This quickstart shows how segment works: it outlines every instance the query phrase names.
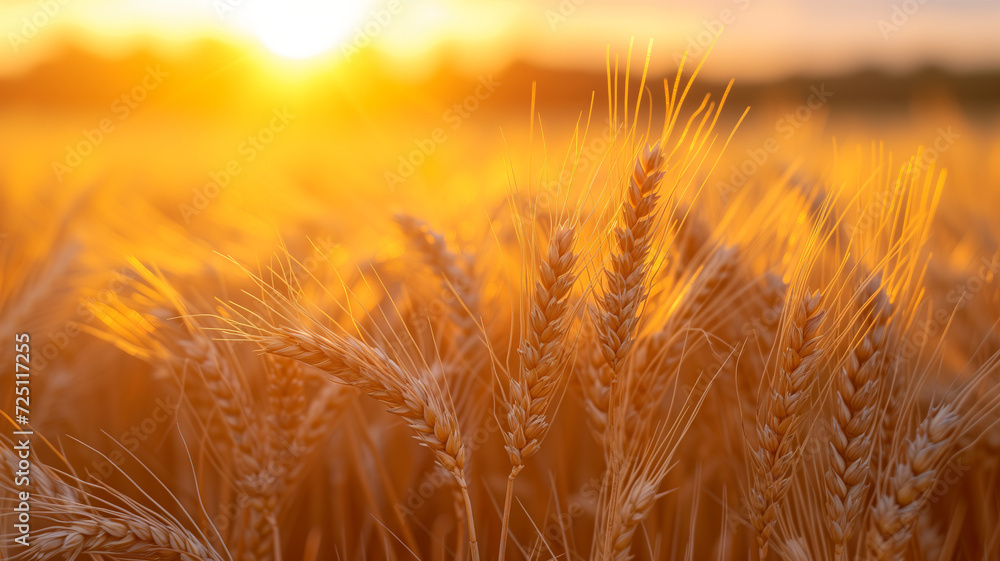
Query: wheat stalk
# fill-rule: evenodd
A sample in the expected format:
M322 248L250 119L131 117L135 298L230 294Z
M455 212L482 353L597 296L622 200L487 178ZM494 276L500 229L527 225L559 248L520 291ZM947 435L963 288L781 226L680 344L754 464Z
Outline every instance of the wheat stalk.
M37 561L57 559L74 560L85 554L98 555L111 555L119 559L157 559L183 561L222 561L223 559L185 530L160 523L152 523L134 518L114 518L105 513L94 517L85 517L76 509L70 509L74 514L72 521L57 527L45 529L34 538L32 548L18 558L27 561Z
M566 336L573 317L570 311L570 299L577 276L575 269L577 254L573 251L576 229L566 226L559 228L549 241L546 254L538 267L538 276L533 289L528 311L527 325L519 350L521 360L518 379L511 381L507 404L507 429L504 433L506 448L512 467L508 480L501 533L501 544L498 558L503 561L514 481L524 466L524 461L538 450L550 424L549 410L561 384L562 375L565 371L563 360L567 353Z
M766 557L781 503L787 493L793 470L797 451L796 431L802 421L808 398L808 390L815 377L817 365L822 356L820 328L826 312L821 308L822 294L818 291L803 296L793 310L794 315L788 327L784 344L766 401L763 416L758 420L757 433L759 444L755 456L755 478L750 492L752 524L756 532L760 558Z
M913 535L913 529L929 497L928 493L936 479L938 472L947 461L952 452L961 416L949 402L931 410L917 428L915 436L905 444L877 496L872 510L868 542L868 553L874 561L902 560L903 550Z
M120 559L168 559L182 561L223 561L222 557L201 539L185 528L173 517L147 508L126 497L119 492L101 485L95 486L119 501L113 502L84 491L87 485L72 476L65 476L77 485L69 485L53 470L43 463L37 463L31 467L31 510L38 519L50 520L52 524L34 530L30 536L29 547L13 556L11 560L26 561L38 561L54 559L74 560L83 555L112 555ZM15 479L11 477L19 467L19 460L12 447L12 443L3 441L2 464L6 471L2 485L5 489L13 491L9 483Z
M247 324L231 321L235 334L255 342L266 352L300 361L319 369L386 405L390 412L402 418L413 431L418 442L432 450L438 463L453 476L461 491L465 502L469 503L465 469L467 454L453 407L445 400L437 389L430 387L423 376L408 374L381 350L352 337L331 332L320 333L300 328L270 326L265 330L258 330ZM468 522L473 555L477 557L476 535L471 507L467 507Z
M565 227L558 230L549 243L546 257L540 265L528 313L528 325L519 349L521 364L519 378L511 383L507 419L506 446L512 466L518 470L523 467L525 459L537 451L549 424L547 412L559 386L560 376L565 370L562 360L567 351L565 338L572 319L569 300L576 278L574 267L577 255L573 252L574 229Z
M867 327L861 330L864 334L848 355L847 360L834 379L833 429L830 444L830 464L826 473L828 525L833 543L835 560L843 559L844 551L856 520L866 504L869 482L869 474L876 435L879 392L885 376L884 358L890 314L889 301L880 288L862 308L872 315L867 322Z
M595 296L595 307L590 314L596 329L596 337L604 364L583 370L586 379L584 384L587 407L596 434L607 432L615 387L633 343L641 311L648 296L651 256L658 217L659 188L665 173L662 169L665 159L659 144L655 143L637 157L629 182L625 200L621 207L618 223L612 232L613 243L609 262L604 269L604 285Z
M612 234L614 242L609 265L604 269L605 286L596 296L597 311L593 315L602 354L613 373L618 373L631 347L640 312L649 290L647 282L656 223L659 214L657 204L660 197L658 188L665 173L662 169L664 158L658 143L648 148L637 158L630 180L625 200L622 206L618 224Z

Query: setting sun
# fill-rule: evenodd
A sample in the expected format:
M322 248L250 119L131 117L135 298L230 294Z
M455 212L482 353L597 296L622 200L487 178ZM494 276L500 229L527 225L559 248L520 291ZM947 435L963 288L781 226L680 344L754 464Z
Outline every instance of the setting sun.
M338 45L364 18L368 4L365 0L328 2L320 0L262 0L247 5L239 23L257 37L269 50L283 57L301 59L323 54Z

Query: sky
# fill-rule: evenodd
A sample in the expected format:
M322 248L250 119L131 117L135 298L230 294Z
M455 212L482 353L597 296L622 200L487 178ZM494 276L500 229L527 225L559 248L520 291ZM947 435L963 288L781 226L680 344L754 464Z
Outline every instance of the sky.
M764 80L793 75L825 75L872 67L899 72L931 64L962 71L1000 68L1000 2L981 0L712 0L708 1L598 0L546 0L539 2L483 0L330 0L0 0L0 26L7 38L0 50L0 73L15 73L35 66L68 40L100 53L114 55L139 47L181 52L207 37L261 48L282 57L301 58L327 64L346 48L374 48L382 52L407 73L428 72L444 61L474 73L497 70L515 60L562 67L603 68L608 45L615 52L623 51L632 37L641 51L652 38L654 47L653 67L664 70L675 67L679 53L686 49L698 57L715 41L708 74Z

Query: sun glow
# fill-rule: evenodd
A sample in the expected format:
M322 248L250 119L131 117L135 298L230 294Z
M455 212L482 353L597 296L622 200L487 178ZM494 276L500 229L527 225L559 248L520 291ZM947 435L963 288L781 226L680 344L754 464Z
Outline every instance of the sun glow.
M259 38L262 43L274 53L287 58L303 59L319 55L331 50L347 38L362 22L367 12L368 2L364 0L258 0L247 4L241 18L244 27Z

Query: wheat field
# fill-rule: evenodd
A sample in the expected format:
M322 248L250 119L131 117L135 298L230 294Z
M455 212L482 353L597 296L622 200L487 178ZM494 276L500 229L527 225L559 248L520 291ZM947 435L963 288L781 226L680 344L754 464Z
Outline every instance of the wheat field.
M801 117L778 155L773 121L726 101L738 82L701 96L691 93L702 61L690 59L662 83L608 59L608 88L553 123L524 91L517 116L500 116L503 130L472 123L417 174L421 183L366 196L349 144L375 139L343 140L324 175L280 175L291 149L191 216L157 185L129 199L142 175L74 176L68 185L24 188L30 173L4 172L0 305L3 337L30 334L32 421L17 425L14 377L4 375L2 559L141 559L219 560L452 559L984 560L1000 558L1000 225L1000 138L993 127L965 127L954 148L946 127L927 139L902 127ZM21 487L30 488L30 545L16 543ZM11 431L32 429L29 486L17 483L22 439ZM142 162L144 147L117 140L103 159ZM22 351L5 341L0 350L5 373ZM317 194L316 181L345 184L333 200ZM423 186L458 181L484 186L462 192Z

